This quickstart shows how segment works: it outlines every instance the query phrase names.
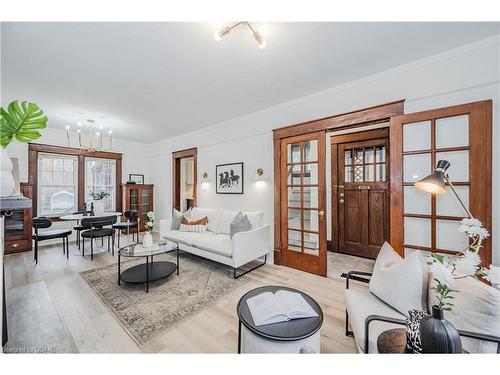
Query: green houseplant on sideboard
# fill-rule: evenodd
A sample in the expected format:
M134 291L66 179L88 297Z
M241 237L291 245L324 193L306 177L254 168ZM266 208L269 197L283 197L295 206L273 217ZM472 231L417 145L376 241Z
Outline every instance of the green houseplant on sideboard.
M41 135L38 129L46 128L47 118L37 104L24 101L20 104L17 99L8 105L6 109L0 106L0 134L1 156L0 180L1 184L0 189L0 196L10 196L14 188L14 179L12 173L13 165L6 149L7 146L14 140L25 143L38 139Z

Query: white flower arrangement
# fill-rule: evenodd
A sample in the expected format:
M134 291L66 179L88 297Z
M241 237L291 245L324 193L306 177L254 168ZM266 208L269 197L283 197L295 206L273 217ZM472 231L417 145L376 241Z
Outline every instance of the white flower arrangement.
M154 212L150 211L147 214L147 216L149 220L144 224L145 228L146 231L151 232L153 231L154 225L155 215L154 217Z
M483 227L481 222L474 218L466 218L461 221L459 229L460 232L466 233L471 240L468 248L455 256L447 256L440 254L433 254L429 257L427 262L433 275L433 279L437 282L437 286L432 288L438 300L438 308L449 311L453 309L453 304L448 300L453 299L452 293L457 290L453 290L454 280L469 277L477 278L484 275L486 280L493 284L500 284L500 267L490 265L490 269L481 268L481 259L479 255L482 241L489 236L489 232Z

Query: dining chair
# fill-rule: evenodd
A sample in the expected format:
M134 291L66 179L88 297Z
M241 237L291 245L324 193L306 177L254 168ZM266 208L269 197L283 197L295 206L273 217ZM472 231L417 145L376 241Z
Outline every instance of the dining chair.
M127 221L122 221L117 223L113 225L113 228L117 230L118 234L118 248L120 248L120 235L122 230L127 230L127 240L128 242L128 237L130 233L130 229L135 229L132 233L132 239L134 242L134 233L136 233L137 241L138 243L139 239L139 235L138 233L139 223L138 215L137 211L132 210L128 210L123 213L123 215Z
M40 241L52 239L61 238L63 242L63 254L66 254L68 260L69 258L69 248L68 237L73 232L69 229L60 229L46 230L38 231L41 229L46 229L52 227L52 222L49 218L45 217L36 217L32 219L32 226L36 232L32 236L32 240L36 241L35 242L34 253L34 258L36 265L38 262L38 244Z
M83 228L79 221L77 221L77 224L73 226L73 230L77 231L76 232L76 241L75 241L78 248L79 250L80 248L80 233ZM86 212L84 211L77 211L72 213L74 215L83 214Z
M112 241L112 245L111 249L113 257L114 255L114 234L115 230L113 226L117 221L116 215L110 215L112 216L85 217L81 220L82 230L80 234L82 238L82 255L85 256L85 238L90 239L91 249L91 260L93 260L94 246L94 239L99 238L104 239L106 236L108 240L108 253L110 250L110 240Z

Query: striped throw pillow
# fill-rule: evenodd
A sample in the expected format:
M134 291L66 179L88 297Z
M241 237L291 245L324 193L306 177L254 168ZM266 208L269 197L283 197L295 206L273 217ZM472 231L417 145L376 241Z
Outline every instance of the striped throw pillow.
M208 219L209 218L205 217L204 218L191 221L185 217L183 217L181 223L180 227L180 231L189 232L194 232L201 233L206 232L207 229Z

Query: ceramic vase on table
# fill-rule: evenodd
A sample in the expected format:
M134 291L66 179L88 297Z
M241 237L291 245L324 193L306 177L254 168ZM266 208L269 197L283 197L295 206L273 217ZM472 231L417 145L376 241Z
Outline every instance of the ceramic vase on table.
M103 200L97 200L93 202L94 210L94 215L97 216L104 216L104 214L105 204Z
M444 318L444 312L435 305L432 308L432 315L422 318L420 325L420 337L423 353L446 354L454 354L462 353L462 349L461 340L457 330L451 323Z
M151 233L148 231L144 234L142 242L144 248L151 247L153 244L153 239Z
M7 150L2 147L1 149L0 158L0 196L4 197L11 196L15 186L15 182L13 174L12 175L13 166L12 162L8 154Z

